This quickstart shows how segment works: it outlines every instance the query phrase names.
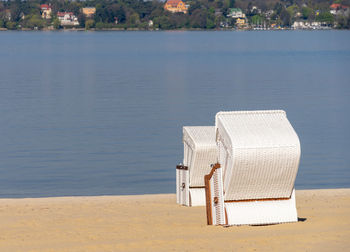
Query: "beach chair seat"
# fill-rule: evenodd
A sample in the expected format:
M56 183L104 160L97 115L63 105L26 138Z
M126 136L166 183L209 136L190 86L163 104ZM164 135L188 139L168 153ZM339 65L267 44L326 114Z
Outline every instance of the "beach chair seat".
M205 176L207 219L208 225L242 225L249 224L254 225L293 222L297 221L297 214L295 200L294 184L298 169L300 157L300 145L299 138L288 120L284 111L277 110L269 111L244 111L222 112L217 113L215 126L217 146L219 150L218 157L218 163L212 166L211 172Z
M206 202L205 197L205 189L204 176L210 172L211 168L211 164L216 162L218 157L217 156L218 151L215 139L215 126L188 126L183 128L183 135L184 153L183 164L178 165L176 168L176 187L177 203L182 205L191 206L205 206Z

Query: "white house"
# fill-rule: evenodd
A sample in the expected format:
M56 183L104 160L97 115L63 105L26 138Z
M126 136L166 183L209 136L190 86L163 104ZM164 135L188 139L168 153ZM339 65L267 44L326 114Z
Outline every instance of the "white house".
M71 26L75 26L79 25L78 18L72 13L74 12L57 12L57 16L61 24L61 25L66 26L64 25Z
M245 14L243 13L241 9L237 8L230 8L229 11L229 15L228 13L227 17L236 18L245 18Z

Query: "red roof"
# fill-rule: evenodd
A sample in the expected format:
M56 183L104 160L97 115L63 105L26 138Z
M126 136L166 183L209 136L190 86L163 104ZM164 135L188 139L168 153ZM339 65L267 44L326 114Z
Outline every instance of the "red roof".
M344 5L338 4L333 4L329 7L332 9L346 9L350 7Z
M336 9L340 7L342 5L340 4L333 4L329 7L332 9Z
M180 0L168 0L167 3L168 4L172 6L173 7L177 7L178 3L182 1Z
M42 4L41 7L41 9L51 9L51 7L47 4Z

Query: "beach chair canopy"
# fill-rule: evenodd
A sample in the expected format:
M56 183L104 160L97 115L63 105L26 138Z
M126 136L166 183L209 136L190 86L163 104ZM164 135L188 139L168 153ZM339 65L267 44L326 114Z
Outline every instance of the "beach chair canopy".
M183 129L184 155L184 165L188 166L189 172L189 187L204 187L204 176L209 173L211 169L210 165L217 162L217 155L218 151L215 139L215 126L184 126Z
M294 187L294 184L298 169L300 156L300 143L297 135L287 118L285 112L281 110L272 110L268 111L244 111L222 112L217 113L216 118L215 128L219 151L219 159L222 169L224 200L229 201L290 198Z

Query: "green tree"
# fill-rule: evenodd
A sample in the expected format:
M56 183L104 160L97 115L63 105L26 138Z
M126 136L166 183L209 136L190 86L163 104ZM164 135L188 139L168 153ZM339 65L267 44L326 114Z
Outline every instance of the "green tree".
M83 13L79 13L78 16L77 16L80 27L85 27L86 18L84 14Z
M337 28L342 29L350 29L350 16L346 17L345 16L341 16L337 18L337 24L338 22Z
M104 28L106 28L106 24L102 22L97 22L95 26L96 28L96 29L100 30Z
M261 24L262 24L263 20L261 16L257 15L253 15L255 16L252 16L251 21L251 23L256 25Z
M284 8L283 5L279 2L277 2L274 7L274 12L275 12L277 16L279 16Z
M333 24L334 22L334 17L331 13L327 12L322 12L324 13L320 13L316 18L316 21L322 22L326 22L328 24Z
M291 18L293 18L298 11L298 6L296 5L292 5L287 8L286 9L289 13Z
M302 7L302 15L303 19L307 20L308 18L309 20L309 16L310 18L313 12L313 9L312 9L308 7Z
M134 14L130 15L128 22L130 24L133 26L135 26L139 24L140 22L140 18L138 14L139 13L132 13Z
M53 20L53 27L56 29L60 29L61 27L61 25L59 20L56 16Z
M284 9L281 11L280 18L283 26L287 27L291 25L291 17L289 12L285 9Z
M16 22L9 21L7 22L6 23L6 28L10 30L15 30L16 28Z
M198 9L194 11L190 17L190 21L191 27L196 28L206 28L207 17L207 13L203 10Z
M172 25L171 24L168 16L159 16L161 17L156 17L153 22L154 22L154 26L157 28L164 29L162 30L167 30L172 28Z
M89 19L85 21L85 29L88 30L92 28L93 28L95 23L93 19Z
M215 22L211 19L207 18L206 27L208 29L214 29L216 27Z
M41 29L43 28L45 23L43 19L42 19L40 15L34 14L27 17L26 18L25 26L28 28L34 29L35 28Z

